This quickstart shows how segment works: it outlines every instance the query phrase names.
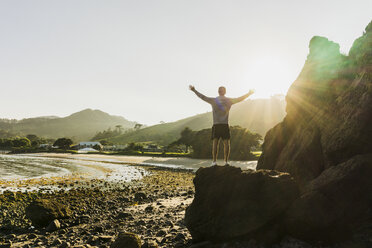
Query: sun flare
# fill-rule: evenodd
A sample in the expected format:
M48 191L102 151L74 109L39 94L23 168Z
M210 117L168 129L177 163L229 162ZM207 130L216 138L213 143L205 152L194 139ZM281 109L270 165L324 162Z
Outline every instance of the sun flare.
M292 67L284 58L269 56L264 56L253 60L252 64L248 66L247 77L252 86L256 91L254 98L267 98L273 95L277 94L281 94L285 95L291 83L295 80L294 75L296 75L296 68Z

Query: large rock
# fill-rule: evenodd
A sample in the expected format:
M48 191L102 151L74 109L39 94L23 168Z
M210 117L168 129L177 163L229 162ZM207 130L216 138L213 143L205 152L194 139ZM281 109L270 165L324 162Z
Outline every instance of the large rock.
M69 217L71 214L69 207L58 202L54 200L40 199L31 203L25 210L26 215L31 221L34 226L46 227L46 226L56 219L61 219Z
M266 229L276 226L272 223L278 220L290 205L298 196L298 189L293 179L286 173L280 173L273 171L267 171L263 170L259 171L243 171L239 168L228 166L214 166L207 168L201 168L196 172L196 176L194 180L195 188L195 197L191 205L187 208L185 218L186 225L195 241L199 241L208 240L216 242L245 236L248 237L258 237L264 232L270 232Z
M354 42L348 56L340 54L338 44L334 43L323 37L314 37L310 42L310 52L301 73L291 86L286 97L287 104L286 109L287 114L283 121L267 132L263 145L263 152L258 162L257 169L268 169L291 173L298 184L301 192L301 197L294 202L287 212L283 228L290 235L311 241L323 240L332 242L352 236L355 230L367 223L372 223L372 162L371 158L372 148L372 21L367 27L364 34Z
M372 151L372 21L367 27L364 35L355 41L348 57L339 53L339 45L322 37L314 37L310 43L310 52L306 62L299 76L291 86L286 97L287 105L286 109L287 114L283 121L268 132L263 143L263 152L258 162L257 169L272 169L290 173L297 181L302 189L306 188L306 184L320 175L326 169L339 164L358 154L364 154Z
M365 155L359 155L337 166L332 167L326 170L318 177L309 183L301 197L295 201L288 210L285 220L288 231L292 236L303 239L310 240L319 240L332 241L346 238L359 226L371 220L372 203L372 153Z
M286 120L282 125L278 125L268 132L265 140L271 139L274 142L269 142L265 143L265 150L270 151L269 156L266 152L260 157L261 165L264 160L267 167L266 169L271 169L290 173L294 177L301 187L311 180L317 177L324 170L324 161L320 143L320 135L319 130L315 125L307 124L300 122L295 126L288 126ZM273 156L274 153L277 156Z

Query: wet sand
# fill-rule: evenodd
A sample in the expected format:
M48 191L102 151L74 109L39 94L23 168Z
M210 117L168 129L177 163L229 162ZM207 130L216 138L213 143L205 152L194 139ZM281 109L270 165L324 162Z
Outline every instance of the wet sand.
M25 154L28 156L34 156L54 158L75 159L84 159L88 161L113 162L111 163L123 163L135 165L149 165L163 167L175 168L188 169L196 171L198 168L211 166L211 161L207 159L180 158L178 157L160 157L138 156L114 155L92 154L81 154L59 153L38 153L36 154ZM245 169L255 169L257 161L231 161L231 165ZM219 166L224 164L222 160L217 160Z
M103 179L85 179L72 177L43 179L43 183L58 188L58 191L48 190L43 190L24 192L16 192L6 191L0 195L0 244L13 247L109 247L119 232L124 230L138 234L144 244L151 241L156 243L161 247L187 247L191 243L191 238L183 222L184 212L187 205L191 203L194 192L192 181L194 175L191 171L145 166L144 170L148 173L140 180L134 180L130 182L118 181L107 181ZM61 219L61 228L53 232L47 232L45 228L34 228L25 215L25 207L35 199L53 199L69 207L72 211L71 217L67 219ZM28 181L30 187L34 181ZM35 181L37 185L41 181Z

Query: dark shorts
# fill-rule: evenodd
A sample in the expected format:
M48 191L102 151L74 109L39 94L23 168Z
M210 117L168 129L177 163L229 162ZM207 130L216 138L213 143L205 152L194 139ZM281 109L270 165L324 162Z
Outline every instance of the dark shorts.
M211 138L214 139L219 139L221 138L225 140L228 139L230 139L230 132L229 125L227 124L214 124L212 128L212 134Z

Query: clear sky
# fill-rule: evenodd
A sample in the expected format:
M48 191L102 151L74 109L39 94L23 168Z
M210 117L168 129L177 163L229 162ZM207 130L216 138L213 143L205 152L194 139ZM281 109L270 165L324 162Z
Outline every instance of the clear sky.
M217 86L224 85L227 89L227 96L240 96L253 87L256 91L255 98L269 97L274 94L285 94L301 69L308 53L308 43L313 35L324 36L340 44L342 52L347 54L354 40L362 34L364 29L371 19L372 0L288 0L284 1L214 0L104 0L0 0L0 118L22 118L49 115L66 116L74 112L87 108L97 109L145 124L155 124L161 121L172 121L210 110L210 106L195 97L188 87L191 82L200 91L209 96L217 95Z

